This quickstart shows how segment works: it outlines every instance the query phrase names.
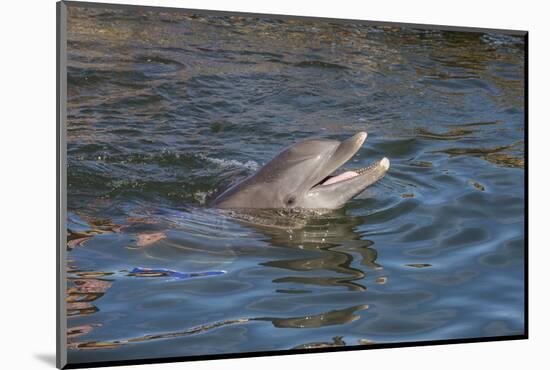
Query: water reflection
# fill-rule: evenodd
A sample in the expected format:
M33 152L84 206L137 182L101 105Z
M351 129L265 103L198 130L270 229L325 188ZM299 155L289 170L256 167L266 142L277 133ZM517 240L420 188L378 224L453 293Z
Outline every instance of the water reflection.
M280 211L261 211L257 213L231 213L230 218L217 223L227 225L234 221L263 235L263 240L273 247L294 250L295 253L284 252L284 258L270 259L257 265L279 270L277 277L271 281L276 285L283 284L288 289L276 289L281 297L275 297L265 304L272 310L279 304L285 304L289 295L306 295L313 292L302 288L311 285L321 288L327 287L342 288L352 292L364 292L367 288L364 282L366 275L362 266L372 270L378 270L382 268L376 261L377 253L372 240L363 240L355 228L360 224L360 220L349 216L343 210L312 214L307 211L294 213L292 217L281 215ZM112 348L131 343L199 334L222 326L248 323L252 321L270 322L275 328L315 328L344 324L355 321L360 317L358 312L369 309L367 304L355 304L341 309L323 311L313 308L316 313L311 313L312 309L302 316L250 317L205 324L181 331L147 335L135 338L128 338L112 341L74 342L76 337L89 333L93 328L72 327L68 330L70 347L74 349L101 349ZM98 309L90 303L101 298L115 281L104 277L117 275L117 272L81 271L72 265L70 272L72 285L68 290L69 316L95 313ZM148 233L147 227L153 227L157 230L164 223L162 218L155 219L151 215L147 217L126 217L126 224L120 225L104 219L101 223L111 232L124 233L135 230L137 223L140 234ZM161 277L173 277L177 272L164 269L133 268L126 276ZM170 213L171 224L189 231L190 221L198 221L197 214L189 219L188 214L171 211L164 211L160 214ZM249 307L257 311L264 304L259 300ZM376 278L375 284L386 284L387 278ZM81 233L91 234L81 221ZM77 312L75 304L86 304ZM306 276L294 276L296 272L304 272ZM301 258L285 258L294 254ZM207 273L196 273L197 276L206 276ZM285 224L291 228L282 228L280 224ZM311 254L310 258L303 258L307 254ZM220 217L226 217L220 210ZM213 276L221 273L208 273ZM94 222L90 227L98 225ZM168 246L172 242L167 240Z
M320 348L337 347L346 345L346 342L344 341L342 336L336 336L332 338L332 342L317 342L309 343L297 346L292 349L303 349Z
M263 212L259 225L247 224L267 236L270 245L287 248L316 252L314 256L307 258L275 260L261 263L260 265L288 270L292 272L308 272L306 276L295 276L291 275L277 278L273 283L292 283L300 285L310 285L344 287L353 291L366 291L366 286L356 282L364 279L365 274L361 268L351 266L355 259L354 255L360 255L360 264L373 269L382 268L375 262L377 253L373 246L374 242L370 240L362 240L360 236L354 229L360 224L360 220L349 217L342 211L336 211L320 216L304 215L300 217L294 226L300 225L300 228L290 228L282 232L277 228L271 228L263 225L281 223L276 220L282 217L275 213L268 217L268 212ZM326 273L322 276L315 276L315 273ZM284 217L285 222L289 223L289 218ZM326 272L337 273L328 276Z
M524 143L520 142L517 142L509 145L485 148L481 147L471 148L449 148L441 150L440 152L445 153L451 156L456 156L467 155L481 158L502 167L507 167L524 168L524 160L522 147ZM504 152L513 150L518 153L517 155L506 153Z
M253 321L264 321L271 322L274 327L281 328L317 328L325 326L339 325L351 322L359 318L359 316L353 313L357 311L366 310L369 305L360 305L341 310L336 310L316 315L311 315L302 317L280 318L261 317L257 318L242 318L234 320L229 320L207 324L181 331L146 335L140 337L123 339L107 342L76 342L74 339L79 336L88 333L93 329L91 326L79 327L73 327L68 330L69 346L73 349L95 349L116 348L123 345L162 339L168 339L196 335L226 326L240 325L249 323ZM313 348L311 343L308 348Z
M100 310L92 303L96 300L102 297L112 284L112 280L99 279L93 278L79 279L81 278L68 278L69 286L67 293L67 314L69 317L74 316L90 315Z
M360 306L355 306L341 310L335 310L326 312L321 314L304 316L305 317L275 318L259 318L259 320L271 321L275 327L284 328L317 328L325 326L338 325L345 324L354 321L360 317L354 312L368 309L368 305L358 305Z

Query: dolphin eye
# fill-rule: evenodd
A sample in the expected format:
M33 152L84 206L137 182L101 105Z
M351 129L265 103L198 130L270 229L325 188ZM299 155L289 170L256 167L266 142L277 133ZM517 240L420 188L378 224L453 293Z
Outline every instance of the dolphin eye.
M286 205L288 206L291 206L295 204L296 198L294 195L290 195L286 201Z

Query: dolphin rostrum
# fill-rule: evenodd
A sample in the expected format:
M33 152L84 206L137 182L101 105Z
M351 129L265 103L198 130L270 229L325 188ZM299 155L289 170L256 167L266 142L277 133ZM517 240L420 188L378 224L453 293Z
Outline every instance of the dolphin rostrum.
M241 182L231 187L217 197L213 203L214 207L229 209L285 209L292 208L315 209L334 209L342 207L347 201L361 193L365 188L382 178L390 168L390 160L384 158L367 167L359 169L346 171L337 175L332 174L350 159L360 148L367 137L367 132L360 132L350 138L342 142L334 140L314 139L306 140L292 145L280 153L254 174Z

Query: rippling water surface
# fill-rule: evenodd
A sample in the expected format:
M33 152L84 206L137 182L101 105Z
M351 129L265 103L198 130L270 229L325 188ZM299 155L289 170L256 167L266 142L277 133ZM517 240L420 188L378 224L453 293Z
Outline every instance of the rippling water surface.
M153 11L86 9L70 5L68 28L68 269L69 362L81 362L243 352L523 334L524 319L524 45L521 37L498 34L449 32L325 22L165 13ZM209 202L229 185L249 175L289 144L312 136L342 140L360 131L369 131L369 138L349 165L361 168L386 155L393 163L386 177L339 210L325 214L285 214L267 211L250 217L208 208Z

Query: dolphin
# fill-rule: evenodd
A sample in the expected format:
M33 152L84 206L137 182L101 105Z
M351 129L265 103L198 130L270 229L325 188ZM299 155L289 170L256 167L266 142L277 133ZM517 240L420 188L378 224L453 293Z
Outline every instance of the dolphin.
M359 194L367 187L384 177L390 166L390 160L384 158L365 168L350 170L335 175L334 173L354 155L360 149L367 137L367 132L360 132L343 141L320 139L311 139L295 143L281 152L255 173L249 177L229 188L214 199L212 206L223 209L336 209L342 207L346 202Z

